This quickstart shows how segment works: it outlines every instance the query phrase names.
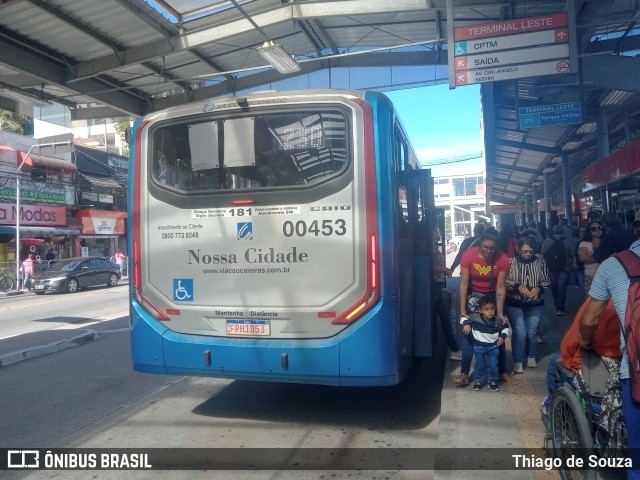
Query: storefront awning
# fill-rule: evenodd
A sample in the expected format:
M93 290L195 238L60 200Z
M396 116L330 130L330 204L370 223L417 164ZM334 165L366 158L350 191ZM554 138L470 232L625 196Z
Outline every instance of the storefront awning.
M77 212L77 218L81 221L83 226L82 231L82 235L125 235L125 221L128 213L124 212L89 209L84 209Z
M17 165L24 164L31 167L37 166L41 166L55 168L71 172L77 171L76 165L69 161L61 159L39 155L31 153L27 156L27 152L17 151Z
M79 175L93 186L93 187L111 189L124 189L123 185L119 184L115 179L108 177L101 177L89 175L83 173Z
M21 235L55 236L75 236L80 235L80 230L61 227L49 227L27 226L21 226L20 231ZM3 225L4 226L0 226L0 234L11 235L16 235L16 227Z

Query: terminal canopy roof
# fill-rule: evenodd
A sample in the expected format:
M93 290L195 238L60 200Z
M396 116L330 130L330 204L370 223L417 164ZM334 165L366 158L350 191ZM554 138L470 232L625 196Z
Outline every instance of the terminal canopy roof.
M448 82L448 19L460 26L571 11L575 21L580 74L562 74L493 82L482 86L488 200L512 204L532 189L540 189L542 171L552 171L552 192L561 189L556 159L567 154L574 174L598 158L595 122L603 107L613 150L640 132L638 66L633 57L638 49L638 2L629 0L530 0L524 1L480 0L160 0L5 0L0 3L0 96L43 106L55 101L70 107L73 119L138 116L167 107L202 99L263 89L345 88L386 90ZM582 124L551 126L523 130L517 127L517 107L553 103L582 102ZM279 45L301 66L299 72L283 74L273 68L258 52L265 43Z

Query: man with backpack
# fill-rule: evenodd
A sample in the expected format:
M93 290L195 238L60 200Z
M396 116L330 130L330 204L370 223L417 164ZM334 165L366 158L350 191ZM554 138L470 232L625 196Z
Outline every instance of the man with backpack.
M627 469L627 480L640 480L640 407L640 282L640 259L632 256L640 257L640 240L631 245L630 249L608 258L601 263L593 280L589 294L591 301L580 322L580 347L590 349L593 336L597 327L600 315L605 308L608 300L612 298L620 325L620 345L622 356L620 367L620 378L622 397L622 409L627 432L627 455L632 459L633 467Z
M574 248L573 242L565 237L563 228L560 224L553 227L553 235L543 241L541 249L543 257L547 265L556 312L557 316L568 315L565 308L567 283L573 266Z

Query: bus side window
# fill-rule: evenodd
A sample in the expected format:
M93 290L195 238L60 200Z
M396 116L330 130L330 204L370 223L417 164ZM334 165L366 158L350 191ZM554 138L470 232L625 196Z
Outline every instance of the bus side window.
M182 159L178 158L176 161L178 182L178 187L185 191L189 191L193 189L193 172L190 159Z
M175 163L169 161L163 151L158 151L154 159L153 171L155 179L161 183L170 186L174 186L177 182L177 174L175 166Z

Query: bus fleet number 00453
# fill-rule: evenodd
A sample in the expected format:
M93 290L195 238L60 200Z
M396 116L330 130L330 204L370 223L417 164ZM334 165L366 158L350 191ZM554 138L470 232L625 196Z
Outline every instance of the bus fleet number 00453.
M295 222L289 221L285 221L283 224L283 233L285 237L291 237L295 235L299 237L310 236L330 236L334 235L341 236L346 234L346 221L343 219L337 219L335 220L315 220L311 222L307 222L300 220Z

